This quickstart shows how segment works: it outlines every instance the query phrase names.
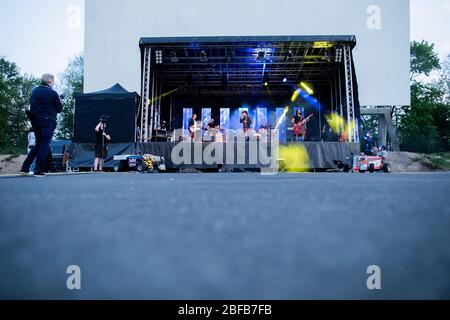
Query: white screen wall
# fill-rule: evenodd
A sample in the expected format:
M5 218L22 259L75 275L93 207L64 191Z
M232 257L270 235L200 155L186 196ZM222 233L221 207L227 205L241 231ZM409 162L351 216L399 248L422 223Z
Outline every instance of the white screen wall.
M360 105L408 105L410 101L409 78L409 0L324 0L318 1L284 0L271 1L259 0L228 0L224 1L202 0L130 0L126 1L112 0L87 0L85 7L85 92L100 90L119 82L128 90L140 92L140 62L139 39L143 37L209 36L292 35L356 35L357 45L353 52L359 87Z

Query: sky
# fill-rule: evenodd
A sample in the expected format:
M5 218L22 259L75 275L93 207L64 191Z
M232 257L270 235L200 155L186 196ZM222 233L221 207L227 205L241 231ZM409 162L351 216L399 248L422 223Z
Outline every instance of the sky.
M15 62L19 67L21 72L38 76L47 72L57 75L63 71L69 59L83 51L84 43L84 0L0 0L0 56L4 56L9 60ZM411 0L411 40L421 41L423 38L434 44L441 59L450 54L450 0Z
M19 67L21 72L38 76L44 73L51 73L56 75L63 71L70 58L83 51L84 43L84 0L0 0L0 56L5 56L8 60L16 63Z

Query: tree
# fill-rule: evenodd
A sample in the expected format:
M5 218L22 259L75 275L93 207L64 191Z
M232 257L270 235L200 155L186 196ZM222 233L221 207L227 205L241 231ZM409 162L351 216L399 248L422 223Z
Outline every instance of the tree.
M450 103L450 53L444 60L442 63L441 72L441 79L444 85L445 91L446 91L445 98L447 103Z
M17 67L14 63L7 61L4 57L0 57L0 146L3 147L9 145L10 135L8 128L9 122L9 109L15 98L15 91L21 80L19 72Z
M425 83L418 80L419 76L427 77L433 71L441 68L438 56L434 49L434 45L424 41L420 43L413 41L411 44L411 106L403 107L399 119L398 128L400 135L401 148L406 151L421 152L430 153L440 151L448 151L450 146L449 141L449 132L450 110L448 98L448 82L445 81L445 70L441 70L441 80Z
M434 50L434 44L430 44L423 39L421 43L414 41L411 43L410 50L411 80L414 80L420 75L430 76L431 72L440 68L440 64L438 54Z
M433 84L424 84L416 82L411 85L411 106L403 107L403 114L400 125L401 143L401 148L407 151L429 153L436 152L439 148L439 136L437 127L433 116L436 105L440 103L442 93L438 87Z
M83 92L83 79L84 61L83 54L81 53L70 60L68 65L60 77L58 88L65 97L63 104L63 109L58 119L57 139L71 139L73 132L73 120L75 105L75 95Z
M371 132L374 136L377 136L378 134L378 116L376 115L362 115L361 118L362 132L367 133Z
M15 98L9 109L9 132L11 136L10 141L11 145L15 146L24 147L27 145L27 132L30 126L31 126L25 112L29 105L29 100L32 91L35 87L39 85L39 80L32 76L26 74L21 77L21 81L16 89L15 94Z
M8 61L3 57L0 57L0 148L13 146L25 148L26 144L26 132L29 126L29 123L25 113L26 108L29 106L29 97L33 88L38 84L38 80L31 76L21 76L18 68L16 64Z

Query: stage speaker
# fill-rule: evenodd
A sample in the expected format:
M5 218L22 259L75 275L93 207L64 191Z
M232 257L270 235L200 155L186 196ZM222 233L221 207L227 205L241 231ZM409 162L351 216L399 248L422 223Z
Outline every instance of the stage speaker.
M152 141L155 142L167 142L168 138L167 131L165 130L154 130L153 132Z

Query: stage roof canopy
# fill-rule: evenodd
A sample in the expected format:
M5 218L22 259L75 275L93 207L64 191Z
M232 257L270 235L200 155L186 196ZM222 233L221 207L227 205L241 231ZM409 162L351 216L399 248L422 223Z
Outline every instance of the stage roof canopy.
M342 54L342 47L346 45L352 48L356 46L356 37L352 35L342 36L241 36L207 37L162 37L140 38L140 48L152 47L152 61L157 61L154 65L159 82L164 86L176 88L184 85L200 89L205 92L215 93L248 92L263 92L264 84L270 84L271 93L283 92L292 90L286 84L296 84L300 81L310 82L315 84L328 83L336 78L339 63L343 61Z

